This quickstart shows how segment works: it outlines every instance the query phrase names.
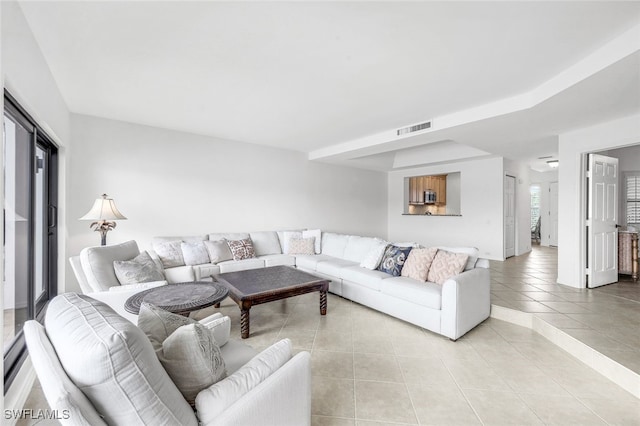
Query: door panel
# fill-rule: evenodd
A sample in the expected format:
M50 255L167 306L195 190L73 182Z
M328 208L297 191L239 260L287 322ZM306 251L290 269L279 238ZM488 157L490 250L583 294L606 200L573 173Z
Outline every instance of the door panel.
M549 234L549 246L558 246L558 182L551 182L549 189L549 227L550 225Z
M615 282L618 278L617 259L617 231L618 203L617 199L618 193L617 189L618 181L618 159L595 154L589 154L589 198L587 218L588 228L588 270L589 278L588 283L591 288Z
M515 177L509 176L505 176L504 181L504 244L505 258L511 257L515 255Z

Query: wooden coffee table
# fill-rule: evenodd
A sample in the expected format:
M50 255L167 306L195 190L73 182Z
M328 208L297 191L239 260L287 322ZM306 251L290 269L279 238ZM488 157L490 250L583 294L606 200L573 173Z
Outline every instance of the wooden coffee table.
M264 268L219 274L213 278L229 289L229 297L237 303L241 311L241 337L244 339L249 337L250 329L250 309L254 305L275 301L316 291L320 291L320 315L326 315L327 305L327 292L330 281L315 276L288 266L276 266Z
M227 297L228 292L227 288L217 283L207 282L189 282L183 283L170 284L145 290L135 294L128 298L124 307L127 312L138 315L142 301L156 306L167 311L185 316L188 316L191 312L215 305Z

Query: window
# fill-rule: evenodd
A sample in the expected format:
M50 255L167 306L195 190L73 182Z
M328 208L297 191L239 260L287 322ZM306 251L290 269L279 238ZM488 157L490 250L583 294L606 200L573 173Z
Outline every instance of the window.
M536 185L532 185L530 188L530 196L531 214L531 218L530 229L534 230L540 217L540 202L541 190L540 186Z
M640 224L640 172L633 172L625 175L626 199L626 225Z
M4 159L3 169L4 175L4 242L3 312L4 318L4 391L6 392L26 356L26 351L22 329L27 320L40 317L47 302L57 291L57 149L50 139L25 112L9 94L5 92L5 105L3 125Z

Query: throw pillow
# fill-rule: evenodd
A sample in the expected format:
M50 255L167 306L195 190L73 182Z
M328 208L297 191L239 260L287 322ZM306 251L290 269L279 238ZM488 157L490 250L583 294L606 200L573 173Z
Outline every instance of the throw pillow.
M255 251L251 239L247 238L248 239L234 240L227 240L227 243L231 252L233 256L233 260L235 261L253 258L255 258Z
M165 269L168 268L183 266L185 265L184 259L181 247L182 241L178 240L179 241L175 241L156 243L153 246L154 250L158 255Z
M165 280L163 272L146 251L141 253L132 260L124 261L114 261L113 265L116 276L121 285L125 285Z
M234 258L225 239L214 241L204 241L204 244L207 250L211 263L216 264L220 262L231 260Z
M372 248L362 261L361 260L360 266L368 269L373 270L377 269L383 257L387 247L388 243L385 241L380 241L376 246Z
M320 254L321 252L321 230L319 229L316 229L312 230L306 230L302 232L302 238L311 238L311 237L315 238L315 242L314 246L315 254Z
M138 319L138 326L145 332L155 349L158 358L176 386L187 401L194 407L196 397L199 392L226 377L226 368L220 349L215 340L214 335L207 327L190 318L170 313L154 306L143 302Z
M206 248L203 241L197 242L181 242L181 249L183 254L185 265L197 265L209 263L210 259Z
M296 255L315 255L315 237L310 238L291 238L289 241L288 250L287 254Z
M468 255L463 253L454 253L439 249L434 259L428 272L428 281L437 283L442 285L448 279L461 273L464 269L468 259Z
M283 234L283 251L281 251L285 254L289 254L289 248L290 240L293 238L302 238L302 231L284 231Z
M401 272L401 276L415 279L421 281L426 282L428 275L429 269L438 251L438 248L422 248L424 249L414 248L409 254Z
M412 248L413 247L400 247L393 245L389 245L386 249L382 259L378 268L381 271L396 276L400 276L404 264Z

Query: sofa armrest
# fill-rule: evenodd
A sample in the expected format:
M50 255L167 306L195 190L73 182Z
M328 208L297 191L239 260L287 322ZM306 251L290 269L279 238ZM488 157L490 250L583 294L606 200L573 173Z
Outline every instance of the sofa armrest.
M136 290L144 290L148 289L162 286L167 285L167 281L157 281L141 283L121 285L117 286L109 287L109 292L122 292Z
M444 283L442 293L441 334L456 340L490 316L490 272L487 268L478 267L451 278Z
M215 313L198 321L204 325L207 329L212 331L215 340L218 345L221 346L225 345L228 341L230 336L230 331L231 323L230 318L219 313Z
M243 367L225 379L200 392L196 399L197 414L202 425L249 425L253 424L270 425L309 425L311 417L311 377L310 356L309 352L302 352L291 358L291 342L286 339L275 344L255 357Z

